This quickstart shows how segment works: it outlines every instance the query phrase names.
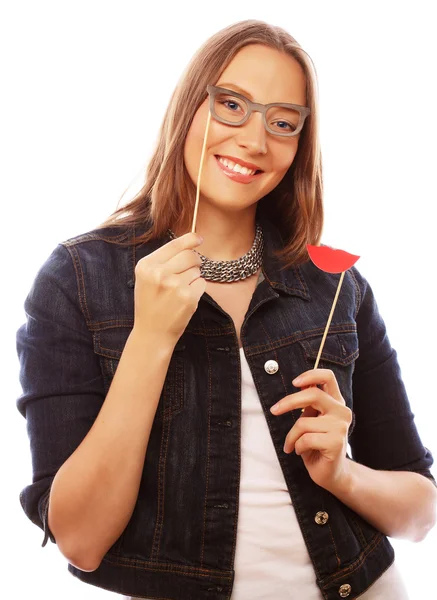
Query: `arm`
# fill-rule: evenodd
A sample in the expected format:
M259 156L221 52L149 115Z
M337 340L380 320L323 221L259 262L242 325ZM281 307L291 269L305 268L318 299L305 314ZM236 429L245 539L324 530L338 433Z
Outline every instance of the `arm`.
M108 550L119 537L129 522L136 503L151 429L173 349L159 344L159 340L139 338L133 329L127 341L108 393L96 420L84 440L57 472L51 488L48 516L48 523L60 549L69 562L83 570L95 570Z
M334 373L330 370L316 369L302 374L292 383L305 389L281 400L271 411L276 415L298 408L304 408L305 412L296 422L287 436L284 448L286 454L294 449L301 457L313 481L328 491L383 533L392 537L403 537L415 541L421 541L436 523L437 489L430 480L418 473L400 471L377 470L348 459L346 455L348 429L352 420L352 414L341 395Z
M105 399L100 363L93 350L93 340L79 306L76 277L70 255L63 246L58 246L38 274L25 303L28 322L17 331L17 348L21 366L20 377L23 393L16 403L20 411L26 417L33 464L33 483L23 490L20 497L23 508L31 520L45 530L45 544L49 535L69 561L82 570L95 570L105 553L118 538L127 524L135 504L151 427L173 349L160 341L131 332L109 391Z
M342 479L329 490L340 500L383 533L394 538L405 538L411 541L422 541L436 522L437 488L429 479L417 473L400 471L379 471L347 459Z
M356 362L353 378L353 407L355 414L355 426L349 438L354 461L349 460L346 456L349 427L352 421L352 411L346 406L333 371L318 369L306 372L294 380L293 384L305 389L280 401L278 410L270 409L276 414L305 406L305 412L287 435L285 451L295 450L301 456L312 479L385 534L394 537L404 537L416 541L422 540L436 522L437 489L429 469L433 462L431 454L421 443L401 377L396 353L391 347L371 289L356 270L355 275L361 291L361 304L356 318L360 355Z
M437 492L434 480L429 470L433 463L433 459L428 449L423 446L416 427L395 351L391 346L371 288L355 268L353 273L361 290L361 304L356 318L360 355L356 362L353 378L353 393L356 424L349 440L355 462L348 461L345 482L336 492L341 500L383 532L392 537L405 537L411 540L421 540L436 522Z

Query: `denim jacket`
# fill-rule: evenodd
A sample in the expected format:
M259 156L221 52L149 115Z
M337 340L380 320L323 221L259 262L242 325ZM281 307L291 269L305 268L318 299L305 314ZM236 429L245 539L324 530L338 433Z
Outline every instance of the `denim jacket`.
M237 528L240 470L241 375L238 342L232 319L206 292L173 352L153 424L136 505L128 525L94 572L84 572L68 563L69 572L85 582L122 594L172 600L225 600L231 597ZM134 269L137 261L170 240L162 239L125 248L113 243L139 232L128 228L95 230L60 243L39 270L25 302L27 321L16 333L22 391L16 405L27 421L33 465L33 482L20 493L21 506L30 520L44 530L43 547L49 538L57 543L47 524L49 493L55 473L85 438L102 406L134 320ZM274 418L268 409L286 395L298 391L291 383L296 376L313 367L340 276L322 272L310 262L284 270L272 251L284 243L275 225L264 218L265 253L262 278L254 293L241 330L242 343L282 471L313 566L315 579L324 600L352 599L363 593L391 564L395 556L387 537L311 479L299 455L283 453L284 439L300 414L300 409ZM351 459L375 469L413 471L434 480L429 470L434 460L418 436L397 361L369 284L355 267L347 271L319 366L334 371L342 394L354 414L349 434ZM266 362L274 359L280 367L276 373L267 372Z

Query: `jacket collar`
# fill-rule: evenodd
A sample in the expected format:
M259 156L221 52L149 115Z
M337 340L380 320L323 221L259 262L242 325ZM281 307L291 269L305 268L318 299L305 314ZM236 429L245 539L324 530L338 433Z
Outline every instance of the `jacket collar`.
M278 228L269 220L265 217L258 219L263 230L265 245L263 264L263 271L266 279L271 287L284 292L289 295L294 295L309 300L310 298L309 291L301 268L298 266L285 269L282 262L274 255L274 251L282 249L285 245L285 243Z
M263 271L266 280L271 288L281 291L289 295L295 295L307 300L310 299L309 291L302 270L299 266L284 269L280 260L274 255L274 251L283 248L285 243L278 228L266 217L260 217L259 221L262 227L263 231L265 247L264 248ZM163 245L168 242L168 238L163 237L140 245L133 245L129 253L128 283L129 287L134 287L135 275L135 266L140 259L150 254ZM133 226L133 232L134 236L138 236L145 231L145 227Z

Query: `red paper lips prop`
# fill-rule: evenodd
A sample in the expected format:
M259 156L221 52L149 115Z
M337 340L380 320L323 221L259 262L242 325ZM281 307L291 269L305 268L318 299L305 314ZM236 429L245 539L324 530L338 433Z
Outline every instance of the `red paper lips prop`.
M354 255L342 250L335 249L327 246L321 246L307 245L307 249L311 260L317 267L323 271L330 273L341 273L351 268L361 256Z

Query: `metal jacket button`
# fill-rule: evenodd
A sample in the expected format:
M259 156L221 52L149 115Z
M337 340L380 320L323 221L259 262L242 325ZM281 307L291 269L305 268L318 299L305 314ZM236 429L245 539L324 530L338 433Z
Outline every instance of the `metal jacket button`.
M341 598L345 598L349 596L351 592L352 589L350 585L348 584L343 584L339 589L339 594Z
M279 366L276 360L269 360L265 363L264 367L265 371L269 374L275 374L279 370Z
M329 516L327 512L324 511L320 511L316 513L315 517L315 521L318 525L322 525L326 524L329 518Z

